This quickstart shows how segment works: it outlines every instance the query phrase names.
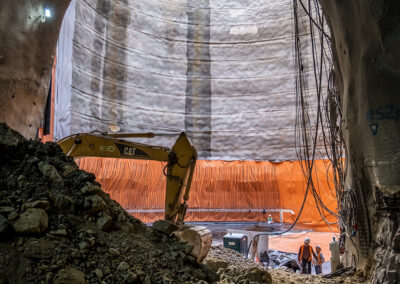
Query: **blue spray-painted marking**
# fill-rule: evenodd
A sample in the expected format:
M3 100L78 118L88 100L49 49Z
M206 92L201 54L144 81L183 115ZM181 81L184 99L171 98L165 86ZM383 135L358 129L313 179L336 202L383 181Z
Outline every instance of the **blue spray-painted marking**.
M375 136L377 135L379 127L379 124L375 123L371 123L373 124L370 124L370 127L373 134Z
M400 108L396 107L392 105L387 105L385 106L376 108L368 110L366 113L366 119L367 121L386 120L391 120L400 121Z
M373 135L376 136L378 132L379 126L378 120L379 121L392 121L399 122L400 120L400 108L396 107L392 105L388 105L384 106L368 110L366 113L366 120L369 121L374 122L370 124L369 125Z

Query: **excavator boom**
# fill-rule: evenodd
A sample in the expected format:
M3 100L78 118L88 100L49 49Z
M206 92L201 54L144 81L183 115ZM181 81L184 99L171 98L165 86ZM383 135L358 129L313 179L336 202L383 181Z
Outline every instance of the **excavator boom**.
M73 157L104 157L115 158L138 159L162 161L168 161L168 155L171 150L169 148L157 146L153 146L119 139L110 135L106 135L81 133L66 137L58 142L66 155ZM138 137L149 137L148 134L140 134L142 135L134 134L125 134L121 137L127 138Z

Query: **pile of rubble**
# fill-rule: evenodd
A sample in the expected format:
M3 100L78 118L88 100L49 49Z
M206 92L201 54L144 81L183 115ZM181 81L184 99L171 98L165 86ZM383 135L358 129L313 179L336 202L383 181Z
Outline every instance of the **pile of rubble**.
M269 273L264 267L259 264L254 262L233 250L219 246L213 246L205 260L203 262L207 267L217 273L220 278L220 283L248 283L247 281L254 283L272 283L271 275Z
M286 270L269 270L247 259L232 250L214 246L202 265L190 253L192 247L172 237L148 227L125 211L102 190L92 174L79 170L73 160L64 155L58 145L51 143L44 144L39 141L27 140L4 124L0 124L0 283L54 283L58 284L75 283L207 283L294 283L315 282L315 276L302 276ZM330 280L324 280L319 277L320 283L334 283Z
M102 190L92 174L79 170L73 160L65 156L56 144L27 140L4 124L0 124L0 283L170 283L213 282L218 280L217 275L202 264L198 264L190 252L191 246L147 227L141 222L131 216L106 194Z
M330 279L326 279L321 275L303 275L298 273L294 273L292 269L285 268L273 269L268 269L260 264L247 259L242 255L230 249L219 246L213 246L210 252L204 262L206 266L218 274L220 278L220 283L248 283L245 279L249 279L251 283L289 283L293 284L316 283L365 283L365 279L358 273L353 272Z
M356 272L352 271L348 273L332 278L326 278L322 275L306 275L293 273L292 269L279 268L281 269L274 269L269 271L273 279L273 283L290 283L294 284L315 283L327 284L346 283L350 284L359 283L365 283L367 282L364 276L360 272Z

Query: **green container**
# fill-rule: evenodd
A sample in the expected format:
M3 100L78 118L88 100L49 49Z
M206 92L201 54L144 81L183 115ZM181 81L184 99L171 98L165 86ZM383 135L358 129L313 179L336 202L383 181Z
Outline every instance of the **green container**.
M238 252L242 254L243 255L247 255L247 252L248 238L246 235L242 234L232 233L227 233L223 238L223 243L225 248L229 248Z

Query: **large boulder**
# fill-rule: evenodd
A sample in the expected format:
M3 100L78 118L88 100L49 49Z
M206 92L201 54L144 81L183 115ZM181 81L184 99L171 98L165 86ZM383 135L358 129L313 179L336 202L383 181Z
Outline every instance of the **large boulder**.
M84 200L84 206L86 210L87 208L87 213L91 215L95 215L104 210L105 210L106 206L103 199L98 195L93 195L86 197Z
M47 229L48 225L48 217L46 213L43 209L37 208L30 208L21 214L13 226L16 232L22 234L38 234L43 233Z
M51 184L55 185L59 184L63 184L63 180L62 178L55 167L54 166L44 162L39 162L38 165L40 172L49 180Z
M61 212L67 213L68 212L74 212L75 205L74 204L74 200L69 196L61 194L57 194L56 196L55 203L56 209L60 211Z
M109 230L113 220L108 214L104 213L97 219L96 225L99 230L107 231Z

